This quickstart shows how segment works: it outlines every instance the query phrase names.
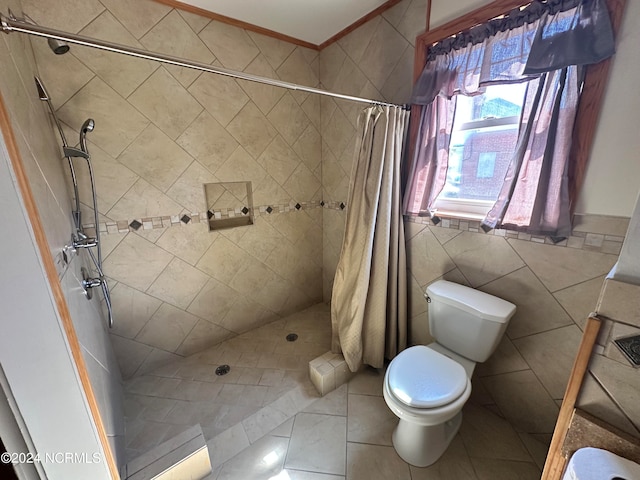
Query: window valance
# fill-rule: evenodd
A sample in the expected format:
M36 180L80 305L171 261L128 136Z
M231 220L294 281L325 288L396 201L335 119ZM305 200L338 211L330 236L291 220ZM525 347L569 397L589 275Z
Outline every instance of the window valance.
M522 9L516 9L507 15L448 38L430 47L426 65L414 88L411 102L420 105L430 104L438 94L449 98L458 93L469 95L481 92L484 85L527 81L538 75L574 65L578 66L598 63L615 53L613 33L609 16L604 0L536 0Z

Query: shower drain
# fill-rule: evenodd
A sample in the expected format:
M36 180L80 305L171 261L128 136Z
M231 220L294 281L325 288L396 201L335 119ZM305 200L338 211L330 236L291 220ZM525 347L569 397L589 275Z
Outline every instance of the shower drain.
M285 337L288 342L292 342L297 340L298 339L298 335L294 333L290 333Z
M226 375L230 370L230 366L225 364L226 365L221 365L217 367L215 371L216 375L221 376Z
M614 342L618 347L635 367L640 366L640 336L636 335L637 336L629 336L615 339Z

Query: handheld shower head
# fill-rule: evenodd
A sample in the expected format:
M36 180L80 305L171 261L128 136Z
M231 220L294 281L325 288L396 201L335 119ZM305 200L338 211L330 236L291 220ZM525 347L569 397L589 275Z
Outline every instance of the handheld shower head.
M85 134L93 131L95 127L95 123L94 119L90 118L83 123L83 124L81 128L81 133Z
M88 152L86 144L86 134L92 132L95 127L95 122L92 118L88 118L83 124L80 131L80 147L82 151L88 156Z

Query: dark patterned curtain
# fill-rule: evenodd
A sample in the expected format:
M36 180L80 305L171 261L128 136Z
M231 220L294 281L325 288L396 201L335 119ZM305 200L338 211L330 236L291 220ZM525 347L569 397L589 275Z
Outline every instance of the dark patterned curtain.
M583 66L603 61L614 53L613 31L604 0L550 0L533 2L522 10L516 9L508 15L444 40L430 48L426 66L414 87L411 103L421 109L418 141L410 165L404 201L404 212L409 215L434 216L433 204L446 182L449 141L453 122L456 95L481 95L485 86L527 82L527 91L520 121L517 147L504 178L499 198L483 222L484 230L499 227L558 236L567 235L569 227L568 160L573 128L583 77Z

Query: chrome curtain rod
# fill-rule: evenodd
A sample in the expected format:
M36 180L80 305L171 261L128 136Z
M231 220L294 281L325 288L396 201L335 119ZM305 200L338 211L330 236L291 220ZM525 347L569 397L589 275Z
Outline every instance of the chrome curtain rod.
M345 100L376 105L402 107L402 105L393 104L365 98L337 93L317 88L296 84L214 66L177 57L158 53L101 40L61 31L30 23L14 17L10 12L9 17L0 13L0 20L1 30L6 33L16 32L63 41L140 58L222 75L230 77L288 89L329 96Z

